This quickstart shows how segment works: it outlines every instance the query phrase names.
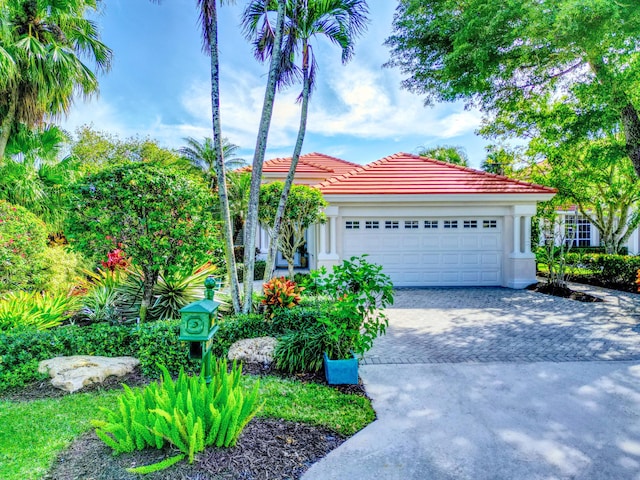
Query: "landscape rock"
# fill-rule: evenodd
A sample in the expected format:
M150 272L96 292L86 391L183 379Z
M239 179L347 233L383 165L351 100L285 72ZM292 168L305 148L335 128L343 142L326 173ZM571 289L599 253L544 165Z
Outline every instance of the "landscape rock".
M273 361L274 351L277 344L277 339L270 337L257 337L259 338L243 339L233 344L229 349L228 356L229 360L239 360L244 362L257 363L265 363L269 364Z
M108 376L123 376L131 372L140 363L138 359L131 357L115 357L111 358L98 356L69 356L67 357L57 357L40 362L38 370L41 373L47 373L52 377L51 384L55 387L72 393L94 383L102 383Z

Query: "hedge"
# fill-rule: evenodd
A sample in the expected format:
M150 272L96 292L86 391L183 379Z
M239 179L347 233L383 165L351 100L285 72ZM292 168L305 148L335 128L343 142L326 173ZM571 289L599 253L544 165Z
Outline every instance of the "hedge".
M45 331L13 331L0 335L0 392L24 386L43 377L37 371L38 363L43 360L58 356L80 355L119 356L133 356L140 360L142 373L151 378L159 377L158 364L163 364L174 376L182 368L191 373L199 371L199 362L189 360L187 344L179 341L179 320L151 322L139 325L112 325L101 323L85 326L69 325ZM215 356L225 356L233 343L241 339L263 336L278 336L301 327L319 314L319 305L277 311L272 319L266 321L264 316L255 314L240 314L224 318L219 321L219 329L214 338L212 351Z
M636 291L637 287L635 283L640 265L640 256L605 254L580 253L571 251L565 255L566 264L573 267L578 267L589 271L589 273L573 274L570 279L580 282L601 286L608 288L629 291ZM544 263L539 256L537 259L539 263Z

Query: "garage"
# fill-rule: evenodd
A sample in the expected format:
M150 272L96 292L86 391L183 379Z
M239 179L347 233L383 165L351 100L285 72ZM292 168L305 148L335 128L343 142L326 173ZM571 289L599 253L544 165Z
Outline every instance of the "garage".
M395 286L496 286L502 284L503 228L502 219L497 217L446 217L430 216L401 218L393 217L344 217L342 224L342 251L345 258L365 254L369 254L369 261L382 265L385 273L390 276Z

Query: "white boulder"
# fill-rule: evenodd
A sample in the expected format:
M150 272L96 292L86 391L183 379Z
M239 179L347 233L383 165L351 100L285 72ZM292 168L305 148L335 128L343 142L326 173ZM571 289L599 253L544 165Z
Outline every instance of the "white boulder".
M57 357L40 362L38 370L41 373L49 373L53 386L72 393L94 383L101 383L110 375L123 376L132 371L140 363L138 359L131 357L115 357L111 358L98 356L70 356L66 357Z
M270 363L273 361L274 351L277 344L277 339L270 337L257 337L259 338L244 339L234 343L229 349L228 356L229 360L239 360L243 362L256 363Z

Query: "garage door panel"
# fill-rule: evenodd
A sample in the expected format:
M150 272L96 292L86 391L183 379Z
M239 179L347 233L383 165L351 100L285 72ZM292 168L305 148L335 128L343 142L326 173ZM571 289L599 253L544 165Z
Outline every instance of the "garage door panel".
M369 252L369 261L382 265L385 273L389 275L396 286L421 286L500 285L502 276L501 268L502 248L502 220L495 218L482 219L454 218L449 219L452 223L457 220L458 228L444 229L444 220L440 219L437 228L424 228L426 218L397 219L399 229L343 229L343 254L347 258ZM345 220L359 221L362 227L367 220L377 220L383 227L387 221L396 219L382 218L366 219L350 218ZM405 220L418 221L419 228L405 228ZM463 228L465 222L470 220L477 228Z

